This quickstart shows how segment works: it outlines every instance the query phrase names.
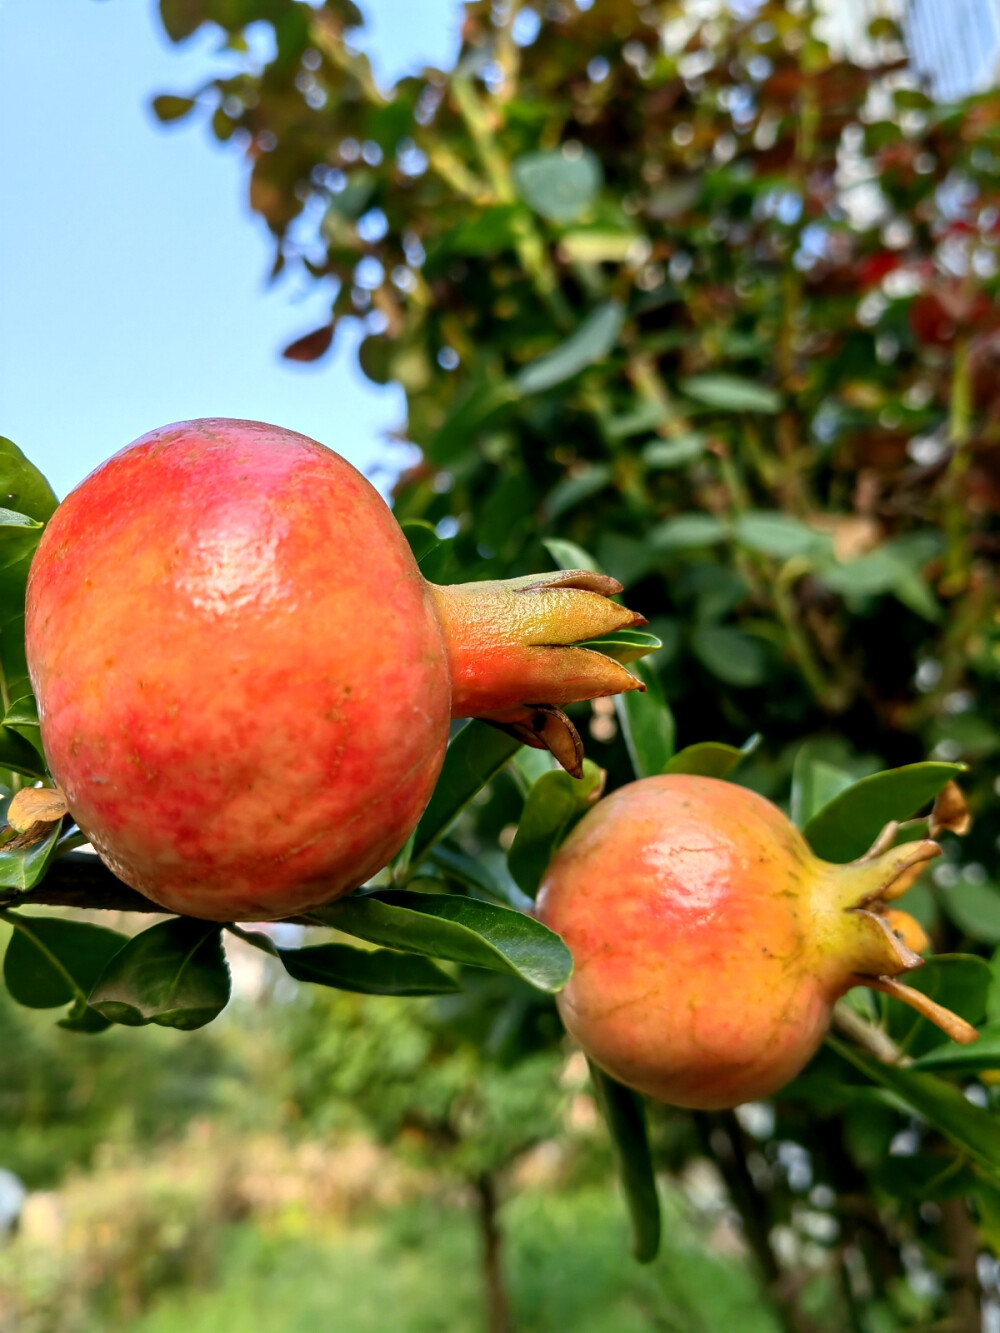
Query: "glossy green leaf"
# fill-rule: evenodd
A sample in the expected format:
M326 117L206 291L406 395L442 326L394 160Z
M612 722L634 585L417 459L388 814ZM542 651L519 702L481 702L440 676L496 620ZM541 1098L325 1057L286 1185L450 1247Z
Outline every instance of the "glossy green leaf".
M635 662L633 669L646 685L645 694L635 690L615 696L614 702L619 723L634 773L640 778L661 773L674 753L675 741L675 725L673 715L664 697L658 675L644 662Z
M46 776L45 766L38 749L26 738L32 729L26 725L16 730L0 724L0 768L5 768L32 779L38 779ZM22 729L27 735L18 734Z
M44 1009L73 1003L78 1007L77 1020L81 1021L88 993L106 966L127 942L127 935L88 923L52 917L27 916L20 912L6 912L3 917L14 929L4 958L4 978L11 997L26 1007Z
M32 464L15 444L4 437L0 437L0 504L5 509L14 511L40 523L47 522L59 503L44 475Z
M597 1101L608 1127L631 1222L633 1255L640 1263L652 1262L659 1250L661 1225L659 1200L648 1138L643 1100L638 1094L618 1083L592 1063L588 1062Z
M627 629L612 632L598 639L581 642L578 646L599 652L623 664L631 663L659 650L663 645L661 640L655 635L641 630Z
M366 950L346 945L329 943L296 949L278 949L278 956L289 974L297 980L364 994L408 996L432 995L452 993L460 989L457 982L428 958L412 953L402 953L387 949Z
M720 373L711 373L692 376L680 380L679 387L686 396L710 407L726 411L774 414L780 411L782 406L782 396L771 388L738 376Z
M543 540L543 544L552 557L558 568L565 570L582 569L598 573L603 572L599 564L592 555L574 542L557 538L548 538Z
M978 883L961 879L955 885L940 890L938 900L948 918L972 939L991 945L1000 945L1000 889L994 883Z
M485 723L473 720L454 737L449 745L441 774L430 801L416 829L411 864L416 865L433 845L447 830L483 786L489 782L518 749L520 743L506 733Z
M930 803L947 782L954 779L964 771L962 765L937 762L924 762L882 772L860 780L832 799L810 818L802 830L816 855L828 861L847 862L864 855L888 822L908 820Z
M921 1116L993 1175L1000 1173L1000 1121L988 1111L969 1102L958 1088L923 1070L887 1064L835 1037L829 1037L828 1041L835 1051L875 1083L885 1089L907 1109Z
M767 673L767 659L764 646L759 639L734 626L707 623L694 626L691 637L692 650L702 665L721 681L737 688L753 688L763 683Z
M648 544L657 552L667 552L696 549L717 544L728 536L729 529L724 522L708 514L690 513L670 518L651 529L646 538Z
M808 744L800 747L793 765L791 795L791 818L798 828L802 829L816 813L857 781L854 775L818 757Z
M665 766L662 772L670 774L688 774L725 779L737 764L746 756L746 752L733 746L717 742L702 742L687 747L673 756Z
M450 881L472 891L473 895L482 897L521 910L530 907L530 901L507 876L501 878L499 865L495 874L483 856L470 856L446 840L436 844L429 854L428 860L430 865ZM548 755L548 751L538 751L527 749L520 754Z
M962 1076L990 1070L1000 1070L1000 1021L988 1024L980 1029L978 1041L970 1044L964 1044L948 1041L935 1046L915 1060L914 1067L918 1069Z
M740 515L734 522L733 533L738 543L754 551L784 560L832 551L832 542L829 536L815 531L796 519L780 512L752 511Z
M0 888L13 889L24 891L32 888L41 881L52 858L62 830L61 822L55 822L42 840L29 847L19 848L0 846Z
M522 369L515 379L516 389L523 395L541 393L572 378L589 366L607 357L616 345L624 318L624 309L618 302L607 302L593 311L570 337L558 347Z
M574 222L591 206L601 186L602 174L599 159L587 149L570 152L564 148L527 154L516 159L512 168L514 182L520 196L535 212L557 224Z
M437 533L433 524L421 519L409 519L402 522L400 526L418 565L440 545L442 540Z
M574 825L591 806L599 791L603 780L601 771L591 760L585 760L583 777L577 781L564 771L551 771L543 774L531 787L507 859L511 875L525 894L534 899L551 858Z
M222 946L220 925L186 918L171 918L137 934L110 962L97 981L90 996L90 1005L110 1021L131 1026L153 1024L186 1030L199 1028L216 1018L230 998L230 977Z
M343 932L386 947L515 974L539 989L550 992L558 991L567 982L573 966L569 951L559 936L528 915L487 902L452 894L418 892L410 890L351 896L312 914L315 918Z

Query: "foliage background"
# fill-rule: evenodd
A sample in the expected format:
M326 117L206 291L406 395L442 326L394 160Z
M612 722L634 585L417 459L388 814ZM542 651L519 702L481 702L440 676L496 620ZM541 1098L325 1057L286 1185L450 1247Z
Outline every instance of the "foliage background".
M996 97L937 107L922 94L891 26L875 28L878 69L838 60L819 40L809 4L469 4L456 69L403 80L383 96L350 41L361 14L347 0L160 0L164 25L177 42L213 21L237 54L253 21L274 28L274 58L194 92L157 99L163 121L199 116L252 162L249 201L274 234L274 264L340 283L329 320L285 350L294 361L330 356L343 320L363 321L362 368L375 382L403 385L413 462L394 488L397 516L430 521L443 539L424 567L435 580L500 577L582 560L614 573L664 642L649 662L676 719L677 744L764 737L736 775L780 802L820 782L827 793L885 767L932 757L971 765L964 785L977 822L912 896L937 950L989 957L1000 941L1000 897L992 881L997 846L996 611ZM940 1121L881 1091L828 1050L775 1106L719 1118L653 1110L656 1164L675 1178L706 1159L726 1184L770 1311L788 1329L976 1328L996 1299L997 1189ZM377 1037L390 1001L340 1005L325 1040L306 1037L307 1070L295 1104L318 1116L345 1097L380 1134L470 1181L490 1176L551 1130L562 1058L547 1002L528 1002L515 991L472 998L411 1040L420 1056L400 1082ZM450 836L506 884L505 856L534 771L508 767ZM618 784L631 778L628 712L578 709L590 756ZM961 963L952 972L976 1021L1000 1017L992 964ZM994 1107L995 1085L981 1063L957 1070L968 1107ZM372 1065L351 1078L360 1011ZM899 1014L871 1008L864 1015L901 1035ZM467 1087L474 1110L455 1126ZM532 1131L511 1142L511 1122Z

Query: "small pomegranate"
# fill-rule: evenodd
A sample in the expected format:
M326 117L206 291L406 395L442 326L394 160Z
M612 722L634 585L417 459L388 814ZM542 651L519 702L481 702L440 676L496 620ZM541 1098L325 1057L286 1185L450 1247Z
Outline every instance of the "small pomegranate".
M558 705L638 687L635 677L610 657L571 645L644 620L608 599L621 585L585 571L441 588L425 582L393 515L368 481L336 453L301 435L261 423L205 419L168 426L143 437L101 466L66 499L47 527L30 571L25 639L46 756L72 813L108 866L127 883L172 911L215 920L279 918L328 902L368 879L403 846L431 794L442 763L451 717L482 717L507 727L531 745L548 746L571 771L580 767L579 739Z
M940 849L932 840L907 843L845 866L822 862L781 810L758 794L730 783L706 777L667 775L648 778L618 790L589 812L562 846L546 873L538 900L538 916L564 938L575 959L574 975L557 1000L566 1028L596 1064L619 1081L656 1099L689 1108L719 1109L771 1095L804 1068L825 1035L834 1002L854 985L864 984L904 999L959 1040L974 1040L975 1029L894 978L924 961L915 950L927 942L914 919L885 905L905 891Z

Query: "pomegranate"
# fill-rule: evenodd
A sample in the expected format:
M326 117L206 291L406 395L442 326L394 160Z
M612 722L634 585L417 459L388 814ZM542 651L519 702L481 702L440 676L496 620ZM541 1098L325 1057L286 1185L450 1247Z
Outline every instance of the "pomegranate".
M826 1033L833 1005L849 988L862 983L904 999L959 1040L974 1040L976 1030L894 977L924 962L916 950L928 943L915 920L885 905L905 891L940 848L932 840L906 843L844 866L822 862L779 808L752 791L714 778L667 774L638 781L615 792L587 814L562 846L546 873L537 903L540 919L563 936L575 959L574 975L557 1000L566 1027L594 1062L617 1080L658 1100L690 1108L718 1109L769 1096L800 1072Z
M451 717L483 717L509 728L529 744L550 747L570 770L580 767L580 741L557 705L638 687L636 678L612 658L572 645L644 620L608 599L621 585L585 570L446 588L426 583L392 514L368 480L336 453L301 435L253 421L202 420L168 426L144 436L97 469L60 506L43 535L29 578L25 639L47 761L74 817L116 875L169 910L211 920L280 918L332 900L367 880L403 846L430 796L442 764Z

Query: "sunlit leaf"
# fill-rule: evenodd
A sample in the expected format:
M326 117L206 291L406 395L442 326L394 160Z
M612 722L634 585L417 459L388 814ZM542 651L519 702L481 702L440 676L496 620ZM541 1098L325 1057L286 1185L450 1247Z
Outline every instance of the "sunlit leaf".
M518 391L525 395L541 393L573 377L589 366L605 358L615 348L624 318L624 309L617 302L607 302L593 311L570 337L553 351L533 362L520 371L515 381Z

